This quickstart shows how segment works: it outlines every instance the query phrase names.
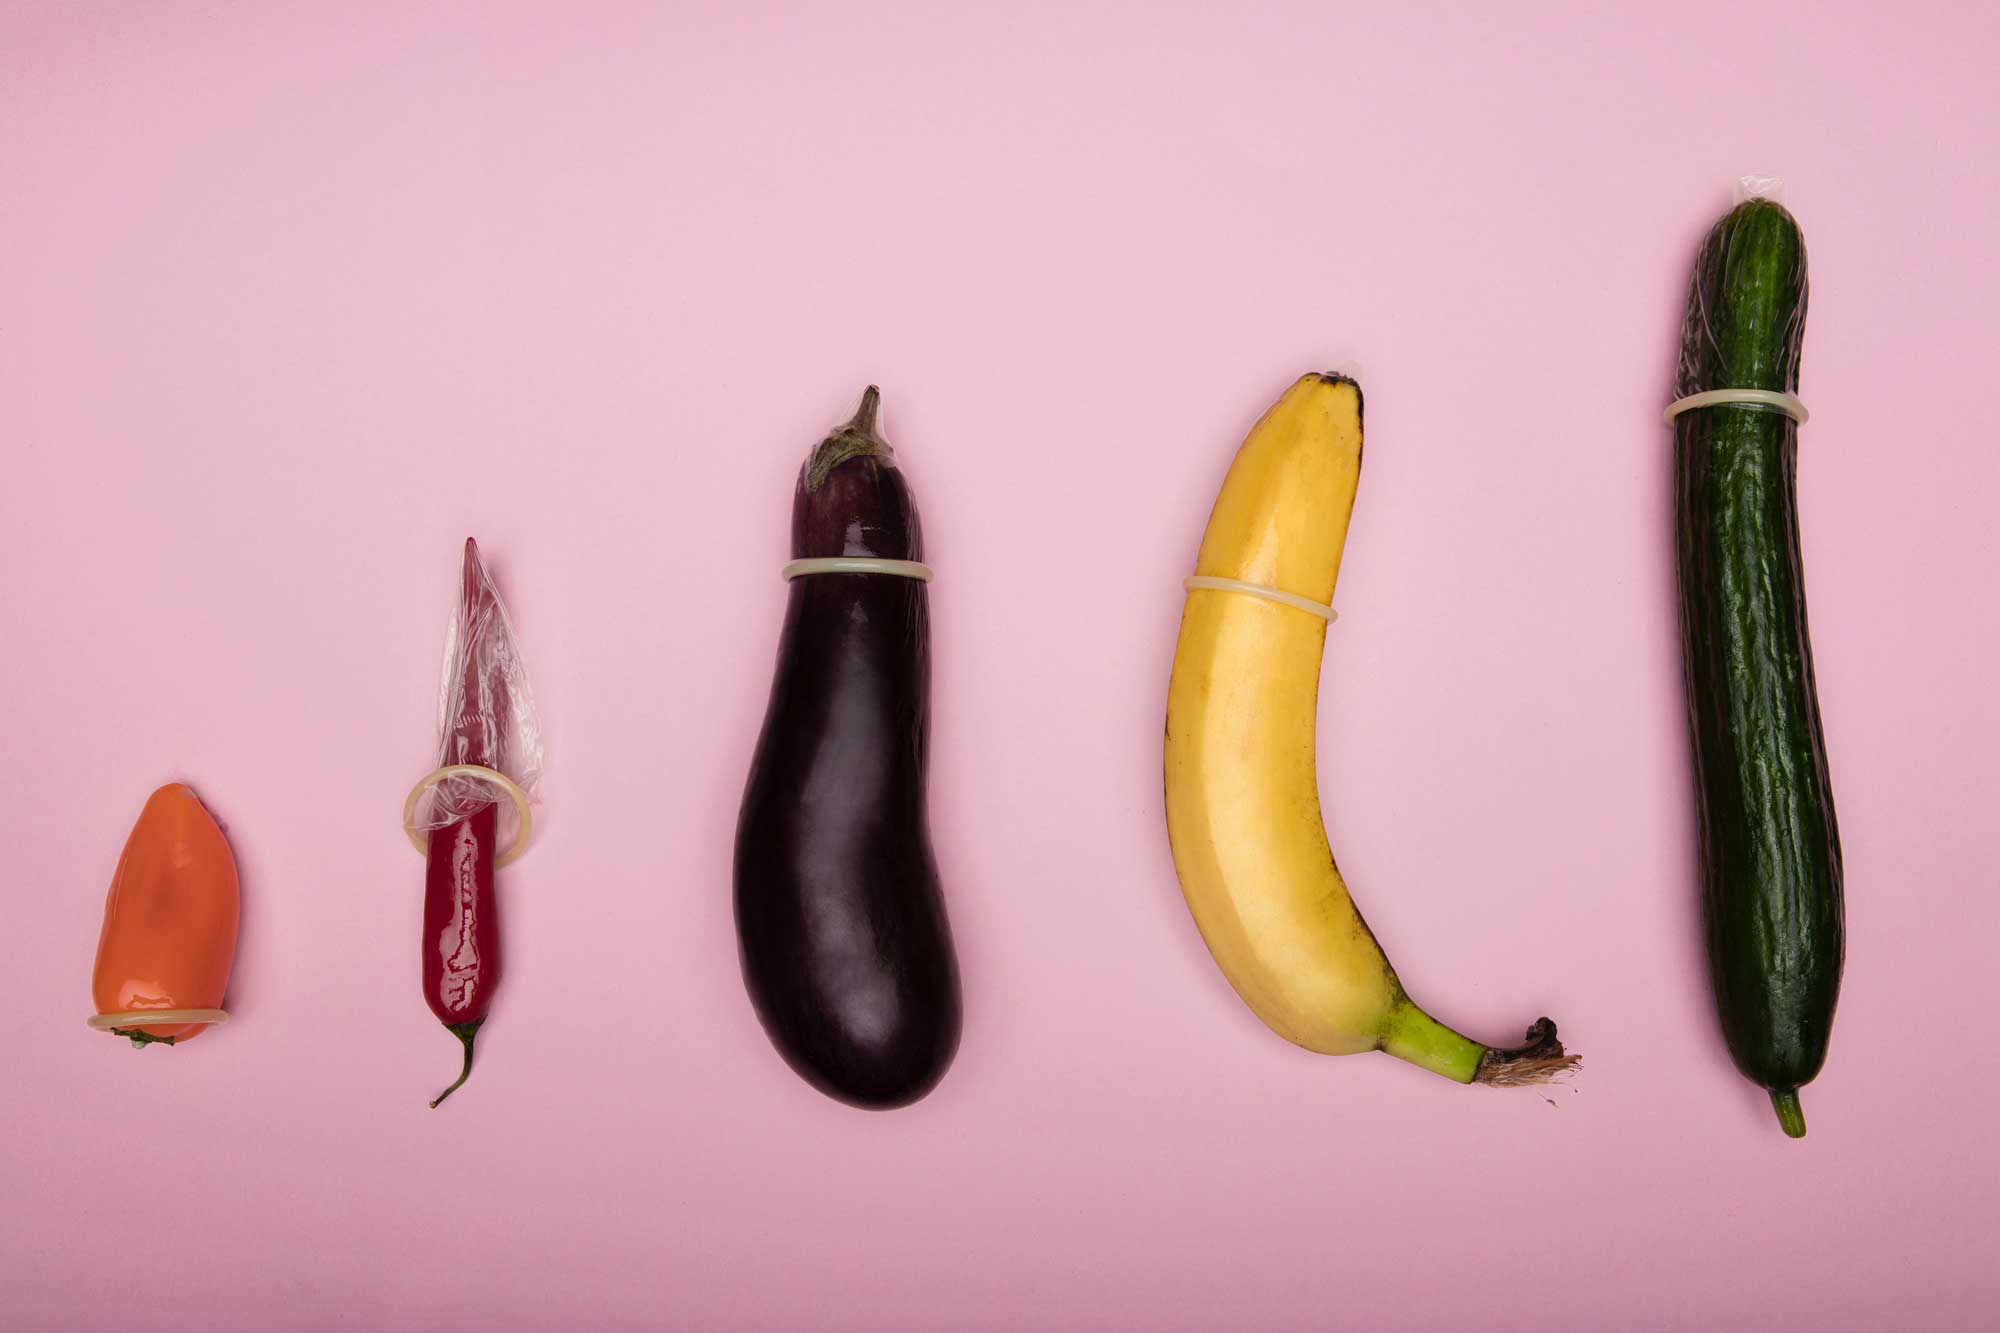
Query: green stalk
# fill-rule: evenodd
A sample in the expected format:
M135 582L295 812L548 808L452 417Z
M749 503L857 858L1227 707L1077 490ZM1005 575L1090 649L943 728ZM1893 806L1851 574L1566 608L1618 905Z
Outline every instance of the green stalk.
M1392 1055L1460 1083L1473 1083L1478 1071L1480 1060L1487 1048L1465 1037L1435 1020L1406 997L1401 997L1392 1011L1381 1048Z
M109 1030L113 1035L127 1037L131 1040L135 1048L141 1048L148 1044L156 1043L171 1046L175 1044L176 1038L171 1036L165 1037L156 1036L137 1029L127 1029L113 1028Z
M1771 1091L1771 1099L1784 1132L1793 1139L1806 1137L1806 1127L1797 1090Z
M1544 1084L1578 1067L1580 1057L1566 1055L1552 1021L1543 1017L1528 1029L1524 1046L1507 1049L1486 1047L1441 1024L1404 996L1397 1000L1386 1027L1381 1050L1458 1082L1502 1086L1526 1086Z
M457 1080L448 1087L429 1103L430 1109L435 1109L465 1082L471 1070L473 1057L475 1035L485 1020L484 1016L468 1023L446 1025L448 1030L463 1043L464 1055L462 1070Z

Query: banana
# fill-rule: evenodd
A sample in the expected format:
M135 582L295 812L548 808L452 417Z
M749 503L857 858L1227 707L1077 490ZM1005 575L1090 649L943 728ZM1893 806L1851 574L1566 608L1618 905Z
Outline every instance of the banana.
M1325 636L1363 456L1362 399L1358 384L1342 375L1309 374L1299 380L1259 421L1236 456L1212 511L1189 586L1169 692L1165 752L1165 796L1172 853L1188 906L1213 956L1243 1001L1276 1033L1309 1050L1337 1056L1379 1049L1455 1080L1499 1085L1539 1083L1573 1066L1546 1017L1529 1029L1526 1046L1508 1051L1485 1047L1439 1023L1411 1001L1356 906L1332 856L1318 800L1315 747L1317 693Z

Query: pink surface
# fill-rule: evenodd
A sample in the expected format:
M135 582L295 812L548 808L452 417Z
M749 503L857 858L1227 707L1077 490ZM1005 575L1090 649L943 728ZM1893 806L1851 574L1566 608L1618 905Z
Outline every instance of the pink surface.
M954 1328L1990 1328L2000 1072L1988 1049L1996 933L1992 425L2000 27L1983 7L1674 6L1646 19L1537 7L1419 19L1398 6L834 7L10 5L0 15L0 569L4 974L18 1029L0 1099L0 1295L13 1328ZM1782 172L1813 253L1801 496L1819 675L1849 875L1850 955L1831 1063L1804 1097L1812 1137L1793 1145L1720 1049L1701 968L1670 556L1668 435L1659 425L1692 247L1745 170ZM965 974L968 1027L957 1067L917 1109L867 1116L812 1093L771 1052L740 989L729 908L729 841L781 617L788 493L799 458L872 378L922 504L935 565L935 830ZM1179 900L1161 821L1158 740L1184 575L1234 445L1291 377L1351 357L1363 363L1370 445L1321 708L1324 798L1344 869L1407 982L1441 1017L1497 1042L1547 1011L1587 1063L1550 1096L1462 1088L1382 1057L1313 1058L1268 1035L1226 989ZM502 882L509 974L466 1091L428 1113L458 1054L418 995L419 863L395 825L406 786L431 764L439 640L464 535L477 533L514 613L549 728L542 841ZM84 1029L103 888L148 790L189 778L229 826L246 884L233 1025L181 1050L136 1052Z

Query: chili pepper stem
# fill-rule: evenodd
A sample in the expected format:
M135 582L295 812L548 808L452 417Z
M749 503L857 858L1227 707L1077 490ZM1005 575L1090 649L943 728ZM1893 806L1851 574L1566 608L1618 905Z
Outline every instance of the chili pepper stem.
M135 1029L124 1029L114 1028L110 1030L113 1035L128 1037L137 1049L153 1043L173 1045L177 1039L171 1036L160 1037Z
M435 1109L465 1082L471 1071L475 1034L486 1019L482 1017L467 1023L446 1025L447 1029L462 1042L464 1050L464 1062L459 1078L429 1103L430 1109Z

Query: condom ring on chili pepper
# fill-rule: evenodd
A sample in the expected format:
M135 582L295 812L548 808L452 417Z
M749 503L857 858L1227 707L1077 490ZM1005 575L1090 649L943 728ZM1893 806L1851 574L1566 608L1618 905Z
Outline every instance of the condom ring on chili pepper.
M420 853L429 854L425 832L417 827L416 812L425 793L442 781L458 778L469 778L489 783L504 792L514 805L519 821L515 837L511 845L497 855L493 863L496 870L514 863L526 851L532 834L532 818L528 795L522 787L499 771L479 765L459 764L440 767L423 778L410 792L403 810L402 823L407 836Z

